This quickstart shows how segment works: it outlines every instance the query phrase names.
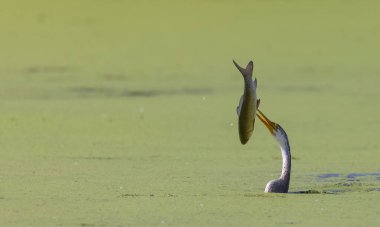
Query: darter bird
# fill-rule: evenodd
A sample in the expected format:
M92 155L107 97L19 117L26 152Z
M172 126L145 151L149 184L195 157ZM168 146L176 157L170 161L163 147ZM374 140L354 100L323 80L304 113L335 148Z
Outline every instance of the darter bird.
M288 137L284 129L278 124L271 121L259 110L257 115L261 122L265 125L276 140L280 147L282 155L282 170L281 174L280 179L272 180L266 184L265 192L280 193L287 193L289 188L290 177L291 169L291 158L290 147Z

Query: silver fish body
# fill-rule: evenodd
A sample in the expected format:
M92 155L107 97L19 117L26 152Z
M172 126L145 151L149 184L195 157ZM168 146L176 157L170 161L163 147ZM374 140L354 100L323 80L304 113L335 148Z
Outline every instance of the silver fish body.
M251 60L245 69L241 67L234 61L233 61L235 65L242 74L244 79L244 92L240 99L239 105L237 108L237 113L239 120L239 134L240 140L242 144L246 144L250 138L253 132L254 128L256 112L258 108L259 103L256 92L257 88L257 80L252 79L253 66L253 62Z

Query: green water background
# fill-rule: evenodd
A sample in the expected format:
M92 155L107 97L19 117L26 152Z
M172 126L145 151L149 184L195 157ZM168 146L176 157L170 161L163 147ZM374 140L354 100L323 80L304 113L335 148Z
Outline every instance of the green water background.
M379 173L379 97L380 3L375 1L134 1L69 0L65 1L3 1L0 10L0 226L151 226L155 225L184 226L276 226L287 225L310 226L375 226L380 224L379 178L375 176L350 179L345 176L350 173ZM248 144L243 147L239 142L235 109L243 89L242 78L232 64L233 58L243 65L251 59L255 62L254 73L258 80L258 95L261 100L260 109L287 131L292 149L293 165L290 192L310 190L329 193L273 195L263 193L265 184L279 175L281 166L280 153L275 141L261 124L256 124L255 132ZM317 176L328 173L340 173L339 177L322 179Z

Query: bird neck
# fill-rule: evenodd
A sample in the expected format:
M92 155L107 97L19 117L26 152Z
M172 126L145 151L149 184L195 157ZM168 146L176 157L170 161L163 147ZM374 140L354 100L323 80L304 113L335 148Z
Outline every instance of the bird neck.
M284 145L286 146L281 146L282 159L283 163L282 168L282 172L280 178L284 180L289 184L290 179L291 165L291 157L290 148L289 144Z

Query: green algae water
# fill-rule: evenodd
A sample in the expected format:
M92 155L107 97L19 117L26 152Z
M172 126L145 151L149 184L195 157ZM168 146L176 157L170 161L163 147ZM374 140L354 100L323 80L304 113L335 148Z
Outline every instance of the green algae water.
M0 218L0 226L328 226L380 226L380 195L379 88L379 3L374 1L190 1L182 3L175 1L71 1L45 1L3 1L0 11ZM254 74L258 80L258 96L261 100L260 109L272 120L282 125L289 137L293 160L289 194L263 194L267 182L278 177L281 170L280 150L266 128L258 121L252 139L244 146L239 143L236 109L243 87L241 77L232 64L232 58L242 63L254 59Z

